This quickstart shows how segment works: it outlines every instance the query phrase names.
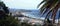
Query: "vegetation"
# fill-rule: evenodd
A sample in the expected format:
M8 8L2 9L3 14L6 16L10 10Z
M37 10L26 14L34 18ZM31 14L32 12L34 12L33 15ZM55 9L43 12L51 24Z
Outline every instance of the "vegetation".
M43 26L40 24L36 24L32 25L32 23L22 22L21 21L20 26Z
M16 18L10 15L8 15L9 13L8 7L6 7L6 5L2 2L0 2L0 26L19 26L19 22L18 19L14 19Z
M60 7L60 0L43 0L37 7L38 9L41 4L42 4L44 5L40 8L40 11L43 16L46 12L47 14L46 16L45 19L50 18L52 19L52 22L50 23L54 24L55 23L55 19L56 15L57 12ZM43 4L43 3L44 3L45 4Z
M33 25L26 23L28 22L22 22L21 21L20 26L31 26Z
M0 26L18 26L19 21L17 21L19 20L14 18L16 17L8 16L6 14L6 17L1 19L0 20Z
M0 7L2 7L2 8L7 15L9 12L8 7L6 7L6 5L2 2L0 2Z

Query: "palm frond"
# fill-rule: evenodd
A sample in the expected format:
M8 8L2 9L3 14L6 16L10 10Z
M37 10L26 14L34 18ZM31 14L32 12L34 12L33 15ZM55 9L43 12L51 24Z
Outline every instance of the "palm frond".
M54 9L51 17L53 18L53 17L56 13L58 10L60 6L60 3L58 3L58 4Z
M51 13L53 10L54 9L56 8L54 7L56 7L58 2L55 4L56 5L52 7L48 12L47 15Z
M42 5L42 8L40 10L42 14L44 14L48 11L53 9L57 4L55 4L59 2L57 1L56 1L52 3L52 6L51 4L43 7ZM47 10L44 10L45 9Z
M53 19L52 23L55 23L55 19L57 11L59 7L60 6L56 6L54 10L53 9L51 19Z
M44 9L42 14L44 14L48 11L50 11L48 10L52 11L58 3L58 0L57 2L53 2L51 6L44 11Z
M38 4L37 8L39 8L40 5L47 1L48 2L50 0L43 0L42 2Z
M50 16L51 19L54 19L52 21L53 24L55 21L56 14L58 10L60 8L60 0L46 0L45 1L43 0L38 6L37 8L42 4L44 5L40 8L40 11L43 16L45 13L47 13L46 17L45 18L49 17ZM44 4L43 3L44 3ZM50 15L51 14L51 15Z
M40 12L43 13L43 12L47 12L48 9L51 4L51 1L46 1L46 3L40 8ZM46 11L45 9L46 7Z
M50 3L45 3L40 9L41 14L49 4Z
M38 9L40 5L45 2L45 0L43 1L39 4L38 5L37 7Z

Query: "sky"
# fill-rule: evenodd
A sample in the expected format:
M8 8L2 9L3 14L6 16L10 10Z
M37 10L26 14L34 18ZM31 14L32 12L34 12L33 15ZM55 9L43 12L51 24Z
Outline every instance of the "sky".
M4 1L4 2L6 5L7 6L10 8L22 9L37 9L37 5L43 0L1 0Z

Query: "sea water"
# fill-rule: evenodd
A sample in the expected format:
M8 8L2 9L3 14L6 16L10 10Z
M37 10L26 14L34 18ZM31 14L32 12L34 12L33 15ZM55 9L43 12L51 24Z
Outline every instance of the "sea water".
M40 10L30 10L33 12L25 12L26 15L33 18L42 18L43 17L44 19L46 15L41 16ZM58 19L59 11L58 13L57 11L56 16L55 18Z
M40 10L30 10L33 12L25 12L26 16L29 16L31 18L41 19L44 20L46 15L41 16ZM59 10L56 14L55 20L56 18L55 23L58 23L59 12Z

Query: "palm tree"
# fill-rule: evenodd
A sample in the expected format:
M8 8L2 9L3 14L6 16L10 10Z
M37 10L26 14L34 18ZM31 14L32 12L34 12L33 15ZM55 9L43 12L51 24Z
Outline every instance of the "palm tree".
M47 14L45 18L49 18L49 16L50 16L52 20L52 24L56 23L55 22L55 20L56 14L57 12L60 7L60 0L43 0L37 7L38 9L41 4L42 4L44 5L40 8L40 11L43 16L46 12ZM43 3L44 3L45 4L43 4Z
M58 23L59 26L60 24L60 10L59 12Z

